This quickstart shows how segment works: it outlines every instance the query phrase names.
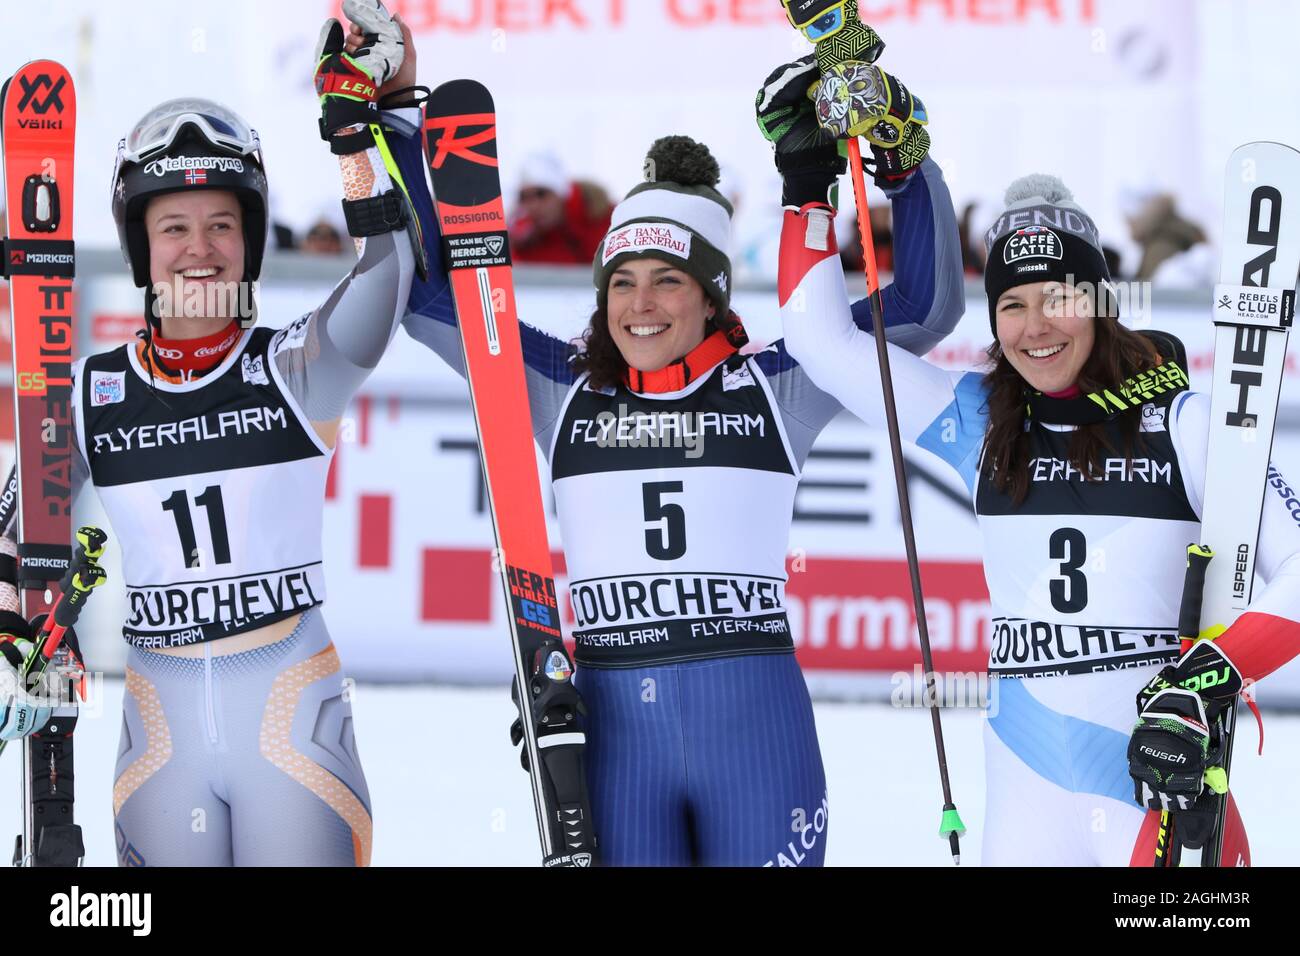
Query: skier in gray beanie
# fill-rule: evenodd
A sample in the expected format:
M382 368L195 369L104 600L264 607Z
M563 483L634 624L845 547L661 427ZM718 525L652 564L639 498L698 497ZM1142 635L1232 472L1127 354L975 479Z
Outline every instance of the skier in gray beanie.
M993 334L997 336L995 309L999 297L1008 289L1029 283L1053 281L1096 290L1098 301L1097 314L1112 317L1110 276L1095 223L1075 201L1072 193L1056 176L1032 174L1013 181L1005 195L1006 208L984 235L988 256L985 269L985 288Z

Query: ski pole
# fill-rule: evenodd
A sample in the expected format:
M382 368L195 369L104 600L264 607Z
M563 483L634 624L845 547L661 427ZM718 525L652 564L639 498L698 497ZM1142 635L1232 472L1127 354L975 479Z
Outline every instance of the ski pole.
M1199 634L1204 592L1206 572L1214 552L1207 547L1190 543L1187 548L1187 561L1184 585L1180 606L1178 630L1182 652L1188 650ZM1181 854L1181 845L1177 840L1174 826L1175 818L1169 810L1161 810L1156 839L1154 867L1178 867Z
M847 140L848 164L853 183L859 231L863 247L868 295L873 321L893 467L926 685L925 704L930 713L944 801L939 836L947 839L955 864L960 864L960 838L966 831L952 797L924 604L904 460L884 328L883 305L880 292L860 146L856 135ZM782 0L791 23L814 44L821 70L845 61L857 59L873 62L885 47L873 30L857 19L856 5L840 0Z
M97 561L103 554L108 535L102 530L92 526L84 526L77 531L78 549L60 584L60 597L50 614L45 618L35 640L35 649L25 662L21 674L23 691L30 693L38 686L69 629L75 625L90 593L106 580L106 573ZM0 740L0 755L9 741Z

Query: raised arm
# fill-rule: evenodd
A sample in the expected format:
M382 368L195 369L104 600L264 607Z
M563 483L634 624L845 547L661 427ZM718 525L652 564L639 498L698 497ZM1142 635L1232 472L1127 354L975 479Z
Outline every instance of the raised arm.
M783 181L782 205L786 208L777 281L786 340L758 361L778 384L774 387L795 441L807 446L842 404L870 423L883 424L883 410L868 303L851 308L835 245L832 217L837 178L847 167L832 138L821 129L808 90L818 83L816 61L810 55L778 68L768 77L755 102L760 129L774 147L775 162ZM898 388L915 384L919 397L908 408L913 427L904 426L904 437L919 441L935 414L957 400L952 376L915 359L948 334L962 315L964 302L959 245L951 199L938 166L926 157L928 138L915 119L906 127L916 146L902 159L889 150L873 148L876 160L875 178L892 202L896 226L896 280L882 292L887 336L905 374ZM983 420L968 423L959 453L947 447L944 457L960 469L978 446ZM951 414L972 418L976 412L966 403ZM900 90L897 80L880 74Z
M778 289L786 349L818 386L871 426L884 428L886 422L874 335L854 323L836 247L832 211L826 206L810 206L802 211L786 210L783 224ZM890 344L888 350L902 438L934 452L957 470L972 490L986 422L981 375L972 372L958 373L941 370L903 348Z
M342 30L335 21L328 21L318 52L317 84L322 103L321 129L338 159L343 182L345 218L358 250L358 262L318 309L282 330L272 344L272 355L285 384L324 441L332 445L345 406L382 357L404 313L415 268L409 213L402 176L392 159L386 136L372 121L376 99L389 91L409 85L415 74L415 53L408 29L391 20L381 5L348 4L347 12L371 39L352 41L345 53Z
M882 289L881 296L888 341L918 355L925 354L952 332L965 310L963 270L958 230L951 197L940 167L928 156L901 187L885 189L893 210L894 280ZM869 299L863 298L852 305L853 321L863 330L873 329Z

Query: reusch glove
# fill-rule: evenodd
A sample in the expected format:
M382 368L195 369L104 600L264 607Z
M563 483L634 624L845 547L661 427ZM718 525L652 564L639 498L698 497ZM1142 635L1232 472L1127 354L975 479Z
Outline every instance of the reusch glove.
M1198 641L1174 664L1164 667L1137 695L1138 718L1128 746L1129 770L1135 784L1135 801L1148 809L1178 811L1180 842L1192 849L1203 847L1214 821L1214 796L1227 792L1227 780L1222 765L1224 734L1222 720L1224 709L1244 688L1241 674L1214 641Z
M1214 820L1212 793L1220 791L1206 789L1212 767L1221 761L1221 752L1212 747L1212 733L1203 702L1195 692L1169 688L1158 692L1147 702L1133 730L1128 747L1129 772L1135 783L1134 799L1139 805L1151 810L1177 811L1180 842L1192 849L1199 849L1208 837Z
M775 164L783 179L782 206L799 208L812 203L835 206L835 188L838 177L846 171L847 164L834 137L822 130L818 123L810 93L820 80L816 59L811 54L772 70L757 94L755 104L758 125L764 137L773 145Z
M44 726L50 719L53 709L43 701L30 695L24 683L23 673L27 662L37 651L32 639L32 627L18 614L11 611L0 611L0 740L17 740Z
M927 129L928 114L923 104L896 78L869 63L850 61L833 66L823 74L813 93L817 119L823 129L840 140L861 135L868 140L875 165L873 174L876 184L883 189L901 186L920 165L928 154L930 139Z

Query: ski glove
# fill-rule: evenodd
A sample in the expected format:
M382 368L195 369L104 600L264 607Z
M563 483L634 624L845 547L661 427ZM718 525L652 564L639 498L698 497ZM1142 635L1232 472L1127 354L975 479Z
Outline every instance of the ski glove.
M0 611L0 740L13 740L21 738L42 727L49 721L53 709L46 702L30 695L24 686L23 674L27 662L36 652L30 627L22 617L14 612Z
M873 173L876 184L884 190L902 185L920 165L928 154L930 138L926 129L928 114L923 104L896 78L871 64L858 61L848 61L833 66L823 74L813 93L817 119L824 130L839 139L862 135L868 140L875 165Z
M834 205L834 190L838 176L846 170L846 162L834 137L820 129L810 96L818 81L818 67L812 54L776 68L768 77L756 97L755 106L759 128L765 138L774 146L775 164L783 179L782 206L800 208L811 203Z
M404 44L401 28L379 0L344 0L342 8L344 15L364 31L366 42L352 54L345 53L345 32L341 24L333 18L326 21L320 34L316 52L315 86L321 105L320 131L322 138L328 141L338 132L353 126L365 126L376 121L378 114L377 103L379 87L397 74L404 56Z
M1244 687L1241 675L1219 647L1211 641L1199 641L1174 664L1166 666L1137 695L1138 718L1128 746L1129 770L1135 784L1135 801L1146 809L1179 811L1180 840L1193 850L1202 846L1214 821L1214 797L1228 790L1222 763L1222 712Z

